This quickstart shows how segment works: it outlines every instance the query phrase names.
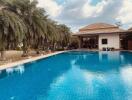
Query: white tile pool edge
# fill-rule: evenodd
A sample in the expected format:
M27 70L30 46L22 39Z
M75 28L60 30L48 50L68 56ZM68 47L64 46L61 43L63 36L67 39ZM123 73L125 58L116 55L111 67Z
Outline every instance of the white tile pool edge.
M68 51L60 51L58 52L52 53L44 55L43 55L36 57L32 57L28 59L18 61L9 63L4 65L2 65L0 66L0 70L2 70L13 67L27 63L39 60L45 58L59 54L66 52Z
M64 52L68 52L68 51L82 51L82 49L75 49L75 50L65 50L65 51L59 51L54 53L46 54L46 55L38 56L38 57L32 57L28 59L20 60L21 61L11 62L11 63L5 64L0 66L0 70L4 70L4 69L11 68L11 67L15 67L15 66L21 65L26 63L33 62L33 61L36 61L44 58L47 58L47 57L54 56L54 55L57 55L57 54L64 53ZM84 51L99 51L99 50L84 50ZM122 50L122 51L129 51L129 52L132 52L131 50ZM121 51L121 50L120 51Z

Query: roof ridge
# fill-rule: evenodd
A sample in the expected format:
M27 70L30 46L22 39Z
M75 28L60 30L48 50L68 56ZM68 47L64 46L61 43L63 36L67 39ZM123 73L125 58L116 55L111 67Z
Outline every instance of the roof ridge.
M92 23L94 24L90 24L80 29L80 30L87 29L101 29L104 28L102 29L109 28L119 28L119 27L111 24L103 23Z

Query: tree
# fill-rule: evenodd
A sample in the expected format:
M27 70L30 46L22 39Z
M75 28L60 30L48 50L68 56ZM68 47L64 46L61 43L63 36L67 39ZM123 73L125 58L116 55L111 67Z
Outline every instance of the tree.
M18 9L16 9L16 10L19 15L20 16L21 16L26 25L26 26L28 29L28 30L24 39L23 40L23 52L24 50L23 56L28 56L28 51L27 51L29 47L33 46L34 47L35 45L39 46L38 44L41 42L39 41L41 38L45 38L46 34L47 36L46 25L46 21L45 23L44 18L46 18L45 12L44 9L40 8L37 7L37 1L35 0L29 1L31 0L14 0L13 2L13 6ZM33 42L36 41L35 43ZM37 46L36 48L38 48Z
M59 36L60 40L60 44L63 49L65 48L63 47L67 47L69 45L70 41L71 34L70 36L71 33L70 30L66 25L62 24L61 24L57 26L59 27L58 28L60 37Z
M53 51L55 48L55 46L54 46L59 40L59 32L57 28L57 23L55 21L48 19L47 22L47 33L48 33L46 38L48 43L46 44L48 44L48 48L52 49Z
M64 49L68 44L70 39L70 29L65 25L58 25L57 22L54 21L48 18L44 9L42 8L37 7L37 3L38 4L36 0L0 0L0 44L1 56L3 60L4 58L4 52L7 48L11 49L15 48L19 45L17 44L23 44L23 56L28 56L28 49L30 48L35 49L39 54L40 49L50 49L55 50L56 48L56 46ZM11 44L11 48L10 47Z
M11 41L15 41L18 45L21 42L24 37L25 34L24 34L26 31L26 27L22 19L13 12L11 8L7 6L8 2L4 1L6 2L2 2L2 5L0 9L0 46L1 60L5 60L5 54L4 56L5 52L4 51L6 50L7 44Z

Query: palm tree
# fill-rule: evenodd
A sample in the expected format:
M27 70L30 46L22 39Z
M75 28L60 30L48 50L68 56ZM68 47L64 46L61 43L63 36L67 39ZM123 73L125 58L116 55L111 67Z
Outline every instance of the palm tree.
M35 12L34 10L34 17L33 15L34 24L33 22L34 26L33 31L34 29L33 33L34 31L34 36L33 40L34 40L37 42L33 43L35 46L35 48L38 54L39 54L39 51L43 45L43 42L44 40L47 36L48 35L47 30L47 23L46 22L47 16L43 14L46 12L42 9L38 8L38 10L37 8Z
M7 6L8 2L4 1L6 2L0 2L2 6L1 5L0 12L0 46L1 60L4 60L5 58L5 52L4 52L6 49L8 42L13 41L15 41L17 44L21 42L24 37L25 34L24 34L26 30L26 27L23 21L18 15L13 12L11 8Z
M47 45L48 43L48 48L49 48L53 50L54 50L55 45L54 47L54 45L59 41L60 35L59 37L59 32L57 27L57 23L55 21L48 19L47 22L47 34L48 32L46 39L47 37L47 43L48 41Z
M47 34L48 32L45 43L48 44L47 47L47 48L51 48L49 49L55 50L57 46L58 47L64 49L64 46L65 48L68 44L70 40L70 32L71 34L70 30L66 25L62 24L58 25L57 22L54 21L50 19L47 19L46 23L47 21Z
M66 47L68 45L70 36L70 29L65 25L59 25L54 21L48 18L48 17L46 14L44 9L37 7L37 1L35 0L0 0L0 44L1 56L4 60L4 53L3 51L12 45L13 45L14 49L19 43L23 43L23 56L27 56L28 54L28 48L30 48L30 47L34 49L39 53L39 50L43 48L51 49L55 49L55 45L57 45L61 47L62 48Z
M28 30L24 39L23 40L23 52L24 50L23 56L27 56L28 54L28 52L27 51L30 46L37 45L40 41L38 41L41 38L45 38L45 37L47 33L46 28L47 30L46 26L46 22L44 20L45 16L45 12L42 8L38 8L37 5L37 4L36 0L31 0L33 1L27 0L14 0L13 4L14 8L18 8L16 9L19 15L21 16L25 23L27 28L28 28ZM36 41L35 43L34 42L35 41ZM36 42L38 43L36 44L36 43Z
M58 28L60 37L59 36L60 41L61 42L59 42L61 47L64 49L65 46L66 48L69 44L70 40L70 34L71 34L70 30L66 25L62 24L61 24L57 26L59 27Z

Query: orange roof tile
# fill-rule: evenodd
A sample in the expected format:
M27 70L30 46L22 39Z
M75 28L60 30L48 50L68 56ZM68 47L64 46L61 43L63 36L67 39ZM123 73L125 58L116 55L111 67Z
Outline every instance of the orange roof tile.
M125 32L125 30L121 29L117 26L104 23L94 23L96 24L92 24L80 29L79 32L78 32L72 35L85 35L88 34L86 35L98 34L111 33L116 33Z

